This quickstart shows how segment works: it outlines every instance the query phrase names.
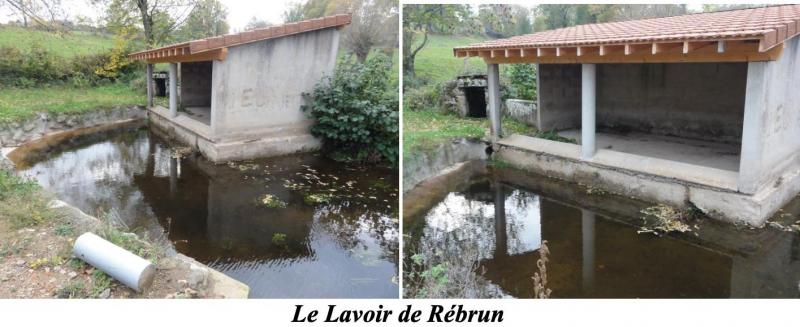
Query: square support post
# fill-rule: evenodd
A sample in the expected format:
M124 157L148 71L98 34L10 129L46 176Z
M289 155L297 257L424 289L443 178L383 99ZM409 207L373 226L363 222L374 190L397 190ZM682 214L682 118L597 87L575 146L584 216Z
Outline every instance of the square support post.
M581 157L586 160L591 159L596 152L596 64L582 64L582 68L581 113Z
M153 64L147 64L146 67L146 78L147 100L147 107L152 109L153 105L154 88L153 85Z
M754 194L759 190L762 180L762 160L764 152L764 123L767 101L767 81L766 81L768 62L749 62L748 65L742 134L738 183L738 191L747 194Z
M169 63L169 87L170 91L169 98L169 113L171 118L177 117L178 109L178 90L177 83L178 68L177 63Z
M502 135L501 122L501 104L499 84L499 64L487 64L489 107L489 112L491 139L493 147L496 147L496 144Z

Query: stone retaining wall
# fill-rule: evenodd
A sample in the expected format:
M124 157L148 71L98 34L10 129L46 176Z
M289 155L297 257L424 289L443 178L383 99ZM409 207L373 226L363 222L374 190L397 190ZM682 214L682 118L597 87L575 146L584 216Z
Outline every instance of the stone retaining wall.
M6 122L0 122L0 147L13 147L18 146L28 141L39 138L50 133L93 126L110 123L122 120L146 117L146 112L143 107L135 106L130 107L121 107L110 109L104 109L72 114L62 113L57 114L43 113L39 113L34 117L22 121Z

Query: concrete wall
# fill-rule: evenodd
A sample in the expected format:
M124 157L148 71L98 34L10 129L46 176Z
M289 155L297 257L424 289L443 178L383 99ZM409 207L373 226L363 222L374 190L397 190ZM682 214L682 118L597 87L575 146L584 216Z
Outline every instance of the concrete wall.
M786 42L784 51L777 61L765 62L751 62L748 67L747 96L745 110L744 134L742 140L739 186L740 191L751 194L761 190L781 187L800 171L800 87L800 38L796 37Z
M212 64L213 63L209 61L207 62L189 62L180 64L180 74L181 78L180 87L180 98L182 107L211 107Z
M747 69L747 63L674 63L670 64L599 64L597 80L597 127L623 131L630 130L666 135L671 135L718 141L738 142L741 137ZM581 70L580 65L555 65L541 64L540 106L539 120L542 130L576 128L580 127L580 110Z
M311 122L301 108L305 101L301 93L311 92L316 83L326 74L332 72L335 66L339 40L339 31L334 28L321 30L231 47L225 60L213 62L213 84L211 125L214 138L220 140L240 139L272 133L289 134L308 133L307 129Z
M716 141L725 141L737 143L741 139L747 69L747 63L673 63L669 64L598 64L597 91L597 122L599 127L615 129L632 130L664 135L672 135Z
M579 128L581 119L581 65L557 64L539 64L538 99L539 103L538 118L539 129L545 131Z

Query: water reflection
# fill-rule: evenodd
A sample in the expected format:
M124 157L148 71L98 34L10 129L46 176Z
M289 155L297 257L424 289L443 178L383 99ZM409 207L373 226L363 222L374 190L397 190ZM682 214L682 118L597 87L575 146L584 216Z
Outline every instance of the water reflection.
M629 199L616 200L612 197L590 196L572 186L539 177L524 177L518 172L506 169L473 176L470 184L451 190L432 207L406 219L406 225L410 235L407 242L407 254L422 253L427 257L457 265L459 257L479 263L473 277L486 283L474 283L487 289L472 292L484 296L533 298L532 276L537 270L536 262L543 239L547 240L551 254L547 269L552 296L566 298L705 298L746 297L797 297L800 278L800 261L797 254L799 235L773 229L743 230L713 222L701 222L699 235L680 235L661 237L637 233L638 211L646 205Z
M318 155L300 155L217 166L197 156L179 158L170 146L143 128L106 133L100 140L96 137L62 147L33 150L23 157L35 159L21 165L24 173L37 179L44 187L56 193L64 200L92 214L111 213L133 229L168 237L176 251L189 255L249 285L252 297L397 297L397 286L392 280L397 274L398 239L396 170L360 167L333 163ZM284 208L269 208L258 200L265 194L271 194L287 204ZM307 202L308 194L327 194L327 200L320 203Z

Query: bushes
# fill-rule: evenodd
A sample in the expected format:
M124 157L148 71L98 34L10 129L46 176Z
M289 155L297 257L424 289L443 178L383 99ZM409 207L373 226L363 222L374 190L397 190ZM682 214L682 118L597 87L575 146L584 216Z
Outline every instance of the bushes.
M22 51L14 47L0 47L0 86L10 87L27 88L45 85L68 84L80 87L100 84L106 81L113 81L134 71L137 67L127 62L126 58L121 58L119 54L127 52L123 44L105 53L86 55L80 55L69 58L59 56L39 46L35 45L28 50Z
M536 81L536 73L534 64L511 64L506 70L506 74L510 82L508 88L507 97L512 99L535 100L537 88Z
M360 64L352 57L347 57L340 62L332 76L327 76L318 83L312 93L307 95L310 103L302 108L317 122L311 128L312 134L323 139L326 148L331 151L334 159L347 161L372 162L387 161L394 164L398 159L398 148L399 120L397 91L392 86L391 75L391 59L383 54L377 54Z

